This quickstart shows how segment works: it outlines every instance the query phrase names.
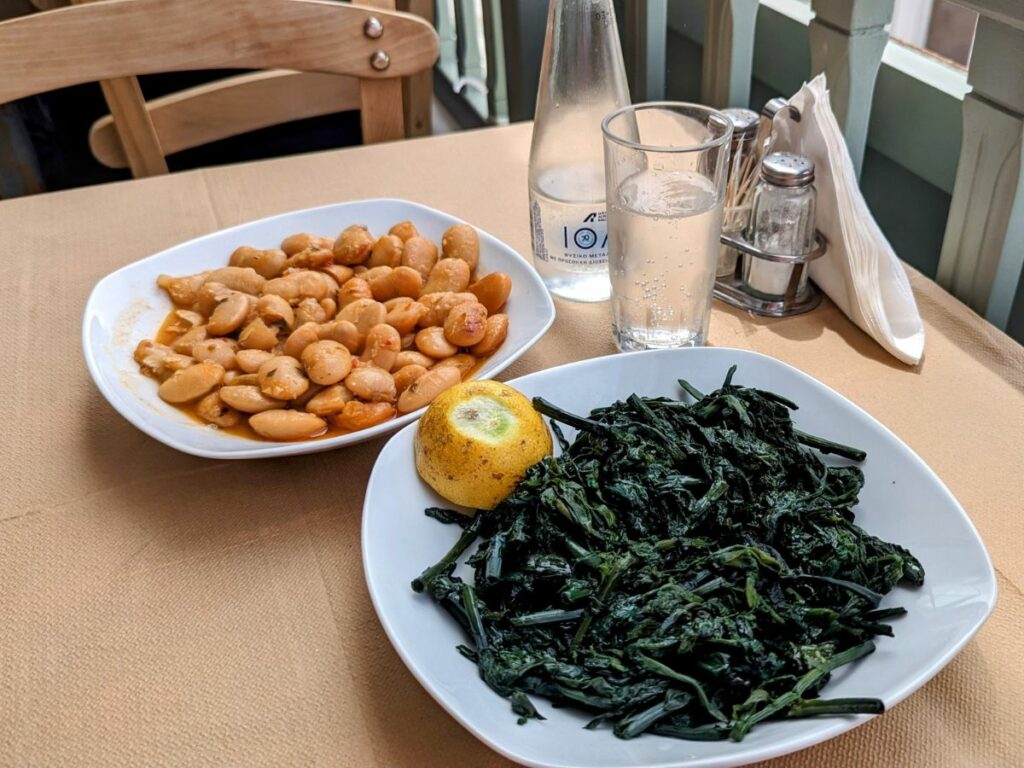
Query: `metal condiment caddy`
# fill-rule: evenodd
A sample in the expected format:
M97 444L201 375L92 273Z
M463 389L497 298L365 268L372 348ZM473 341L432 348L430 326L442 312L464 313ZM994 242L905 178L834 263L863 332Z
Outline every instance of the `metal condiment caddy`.
M764 316L783 317L800 314L814 309L820 304L822 297L820 290L809 280L802 280L810 262L826 255L828 243L820 231L815 233L815 247L808 253L795 255L770 253L757 248L740 235L723 233L720 238L721 243L734 249L740 254L734 271L731 275L717 278L714 291L716 297L733 306ZM749 266L749 259L761 259L774 264L790 265L792 269L785 294L781 296L772 296L752 292L747 288L744 275Z
M718 274L715 285L715 296L729 304L760 315L782 317L800 314L816 308L821 303L821 291L808 280L809 263L827 253L827 240L814 226L816 207L814 185L815 169L812 160L794 154L772 152L772 125L775 115L788 106L790 118L799 123L800 113L781 99L772 99L763 108L753 159L757 163L753 169L748 167L742 197L747 207L748 226L738 230L723 223ZM747 123L752 112L736 111ZM750 172L759 179L750 196L752 178ZM736 196L731 194L726 196L731 202Z

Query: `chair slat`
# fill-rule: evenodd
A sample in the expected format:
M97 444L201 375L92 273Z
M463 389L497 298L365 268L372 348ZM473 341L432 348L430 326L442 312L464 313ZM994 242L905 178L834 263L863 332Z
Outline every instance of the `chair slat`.
M170 154L282 123L360 108L359 80L332 74L296 72L291 70L269 70L230 77L204 84L149 101L146 105L164 153ZM93 124L89 139L92 152L101 163L112 168L129 168L129 162L112 116L108 115Z
M363 143L368 144L401 139L404 135L404 123L402 85L398 80L375 81L362 78L360 82L361 106L361 122ZM367 7L379 11L393 11L395 7L395 0L354 0L353 4Z
M169 170L161 144L136 77L132 76L101 81L100 85L109 109L127 165L131 168L133 176L138 178L166 174Z
M102 81L100 85L106 102L111 112L115 130L119 135L119 142L127 164L135 177L144 177L169 173L169 171L161 144L147 109L144 97L136 76L131 76ZM91 0L70 0L71 5L83 4Z
M424 136L432 134L433 72L429 68L419 73L411 75L403 79L403 102L406 137ZM398 0L398 9L422 18L433 26L435 0Z
M318 0L103 0L0 22L0 103L70 85L136 74L215 68L265 69L278 68L344 74L372 80L398 78L430 67L438 54L437 34L425 21L410 15ZM379 40L368 39L362 27L371 14L384 20L385 36ZM370 65L371 54L379 48L386 50L392 60L388 69L380 73ZM60 55L41 55L40 51L60 51Z

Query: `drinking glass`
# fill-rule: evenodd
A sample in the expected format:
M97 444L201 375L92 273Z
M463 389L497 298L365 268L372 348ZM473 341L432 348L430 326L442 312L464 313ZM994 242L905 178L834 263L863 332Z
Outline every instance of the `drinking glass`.
M625 107L609 114L602 122L604 145L613 331L617 346L621 351L703 345L706 340L718 257L732 125L725 115L702 105L671 102L652 102Z

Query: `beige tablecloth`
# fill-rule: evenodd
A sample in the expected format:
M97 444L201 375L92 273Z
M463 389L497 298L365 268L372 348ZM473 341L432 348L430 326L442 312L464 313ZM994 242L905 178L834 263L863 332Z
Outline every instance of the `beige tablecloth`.
M393 652L373 612L361 574L359 524L363 490L381 440L348 450L284 460L226 463L193 458L164 447L133 428L110 408L87 377L78 333L85 299L96 280L118 267L188 238L262 216L355 198L398 195L450 211L490 231L525 254L530 250L525 181L530 127L516 126L176 175L0 203L0 325L5 339L0 424L0 764L7 766L286 766L493 766L507 764L457 725L420 687ZM914 370L895 362L830 305L800 318L769 322L716 306L710 342L770 353L827 383L884 422L926 460L958 497L981 532L999 573L1000 605L975 640L937 678L892 711L835 740L770 764L789 767L850 766L1021 766L1024 675L1024 557L1021 528L1024 493L1024 351L920 275L912 279L929 334L926 360ZM508 372L508 377L612 351L607 307L558 303L558 319L549 334Z

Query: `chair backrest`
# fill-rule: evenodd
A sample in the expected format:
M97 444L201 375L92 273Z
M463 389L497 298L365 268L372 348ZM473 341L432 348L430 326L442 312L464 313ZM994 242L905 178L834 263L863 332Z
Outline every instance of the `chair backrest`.
M149 116L162 153L168 155L283 123L362 109L362 94L359 80L351 77L324 73L308 73L291 70L263 70L223 78L141 102L141 107ZM95 159L109 168L130 168L134 164L122 140L123 122L109 114L100 118L91 126L89 144ZM380 126L376 116L368 110L362 110L368 124L364 126L364 143L406 137L398 126ZM113 111L115 104L107 102Z
M159 153L151 122L130 76L173 71L232 68L243 69L282 69L348 75L359 79L365 141L374 141L403 136L401 78L430 68L439 55L437 32L422 18L389 10L394 0L363 0L362 6L317 0L99 0L0 22L0 103L74 84L102 80L127 154L148 130ZM125 119L112 108L117 101L127 105L130 119Z

